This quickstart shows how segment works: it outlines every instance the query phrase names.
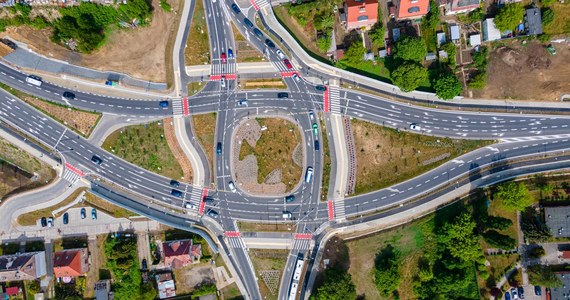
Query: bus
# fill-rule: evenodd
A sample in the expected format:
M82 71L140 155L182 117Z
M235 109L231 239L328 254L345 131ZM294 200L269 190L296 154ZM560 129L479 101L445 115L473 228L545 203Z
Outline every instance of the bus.
M42 84L43 83L41 78L37 76L33 75L30 75L26 77L26 82L36 86L41 86Z
M297 291L299 286L305 262L302 254L298 255L293 275L292 282L289 292L288 300L295 300L297 295Z

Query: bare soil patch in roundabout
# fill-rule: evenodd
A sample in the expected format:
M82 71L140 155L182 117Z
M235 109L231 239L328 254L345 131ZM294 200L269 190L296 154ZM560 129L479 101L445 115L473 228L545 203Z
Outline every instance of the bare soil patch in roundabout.
M234 178L242 190L252 194L282 194L292 190L300 182L304 158L302 143L303 139L298 127L290 121L280 118L257 118L244 121L236 129L233 145Z

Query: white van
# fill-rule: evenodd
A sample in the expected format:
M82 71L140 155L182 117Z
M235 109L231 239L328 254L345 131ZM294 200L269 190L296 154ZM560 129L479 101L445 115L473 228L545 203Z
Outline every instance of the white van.
M306 183L310 183L311 180L313 175L313 169L312 167L308 167L307 170L305 178Z
M33 75L30 75L26 77L26 82L39 87L40 86L41 86L43 82L41 78L37 76Z

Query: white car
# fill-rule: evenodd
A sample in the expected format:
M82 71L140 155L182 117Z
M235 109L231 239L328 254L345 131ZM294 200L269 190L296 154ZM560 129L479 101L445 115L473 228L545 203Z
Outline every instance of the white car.
M228 184L229 187L231 192L236 192L236 188L234 183L232 182L234 181L230 181Z
M311 121L314 120L314 113L311 109L309 112L309 116Z
M421 127L414 123L412 124L410 124L409 128L411 129L409 130L417 131L421 131L422 129Z
M193 204L189 202L185 202L185 208L190 209L196 210L198 209L197 206L196 206Z
M295 78L295 81L300 82L301 80L300 76L296 73L292 73L294 74L292 76L294 80Z
M222 88L225 88L226 87L226 83L225 76L222 76L220 80L220 84Z
M237 101L237 106L248 106L248 101L246 99L242 99Z
M276 53L280 59L284 59L285 57L284 53L279 49L275 51L277 52Z

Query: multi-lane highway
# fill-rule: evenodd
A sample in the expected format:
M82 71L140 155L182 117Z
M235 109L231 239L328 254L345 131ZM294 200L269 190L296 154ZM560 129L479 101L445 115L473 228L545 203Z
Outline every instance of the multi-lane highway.
M212 74L203 91L192 97L163 98L154 100L113 98L74 90L75 100L61 97L67 88L45 82L39 87L25 82L26 74L0 63L0 82L19 90L54 102L87 110L136 118L183 117L204 113L217 112L215 144L222 143L221 153L214 156L212 176L205 174L203 182L194 185L182 183L177 188L171 185L170 180L127 162L91 143L64 126L4 91L0 91L0 119L60 154L66 167L62 177L71 184L88 174L113 185L92 185L98 191L128 190L140 200L130 203L124 194L117 200L139 212L145 210L143 201L147 201L147 215L180 227L206 219L217 222L223 231L233 233L224 237L215 233L222 248L232 253L231 263L236 265L248 299L261 299L255 274L236 224L236 220L274 222L288 222L296 225L296 238L281 282L280 299L284 298L291 283L291 269L299 253L308 258L309 240L320 226L355 216L365 215L427 196L433 191L452 188L463 183L466 175L491 165L525 156L570 150L570 117L560 116L487 113L442 110L410 105L339 87L327 86L325 92L302 77L276 41L257 28L254 8L232 7L233 1L205 1L205 10L210 42ZM317 112L340 114L403 130L435 136L468 139L493 139L499 143L468 153L417 177L382 190L333 202L319 202L322 181L323 153L314 149L314 140L322 140L322 131ZM236 143L234 132L242 120L265 116L280 116L296 123L302 131L304 150L304 171L310 166L315 171L312 180L306 183L303 177L294 192L295 202L285 203L283 195L250 195L239 188L233 193L228 185L234 178L231 150ZM264 90L244 91L237 89L236 51L230 21L273 64L288 86L287 98L278 97L279 91ZM194 4L188 8L188 23L181 28L184 37L179 50L179 70L185 70L183 52ZM188 210L189 214L158 218L156 204L161 204L163 209ZM184 118L188 140L194 141L190 128L190 118ZM189 78L181 71L177 78L182 88ZM198 151L198 159L205 167L209 163L203 152ZM213 203L205 204L202 199L207 193L215 199ZM210 178L214 180L215 190L206 191ZM206 216L210 208L219 214L213 218ZM283 219L284 210L292 213L291 219ZM519 163L531 165L539 158ZM309 69L298 58L299 68ZM179 196L172 193L173 187L181 192ZM197 208L185 209L186 202ZM313 123L319 127L316 135L313 130ZM313 71L323 78L329 75ZM334 147L334 142L329 137L329 146Z

